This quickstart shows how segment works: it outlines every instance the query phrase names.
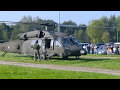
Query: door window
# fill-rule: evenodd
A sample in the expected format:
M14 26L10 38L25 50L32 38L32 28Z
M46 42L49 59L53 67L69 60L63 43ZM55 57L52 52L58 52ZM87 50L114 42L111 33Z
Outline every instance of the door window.
M35 44L36 40L32 40L31 45L32 49L34 44ZM42 40L38 40L38 43L41 47L42 41Z

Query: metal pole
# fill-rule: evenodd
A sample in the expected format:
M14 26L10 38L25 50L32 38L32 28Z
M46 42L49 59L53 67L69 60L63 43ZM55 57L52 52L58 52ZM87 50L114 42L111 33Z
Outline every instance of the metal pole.
M58 32L60 32L60 10L59 12L59 17L58 28Z
M117 31L117 43L118 41L118 29Z

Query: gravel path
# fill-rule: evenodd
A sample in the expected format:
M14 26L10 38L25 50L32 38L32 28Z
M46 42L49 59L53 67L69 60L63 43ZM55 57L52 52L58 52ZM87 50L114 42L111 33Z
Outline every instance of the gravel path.
M100 59L120 59L120 57L100 57L88 56L79 56L82 57L87 58Z
M16 62L4 61L0 61L0 64L7 65L14 65L18 66L31 67L43 68L52 69L62 70L75 71L90 72L101 73L113 75L120 75L120 70L114 70L106 69L92 68L81 67L73 66L67 66L59 65L45 64L38 64L30 63Z

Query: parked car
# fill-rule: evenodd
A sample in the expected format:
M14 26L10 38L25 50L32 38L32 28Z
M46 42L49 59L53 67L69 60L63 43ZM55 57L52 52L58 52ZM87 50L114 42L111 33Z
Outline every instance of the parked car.
M97 50L97 54L107 54L107 48L101 48L103 49L99 48Z
M84 46L85 45L86 46L90 43L80 43L80 45Z

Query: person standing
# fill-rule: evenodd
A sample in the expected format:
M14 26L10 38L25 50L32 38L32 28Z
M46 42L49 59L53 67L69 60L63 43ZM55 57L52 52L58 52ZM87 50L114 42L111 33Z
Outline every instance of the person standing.
M84 44L83 49L87 50L86 49L86 46Z
M91 49L89 44L88 43L87 50L88 54L90 54L90 49Z
M94 54L97 54L97 45L95 43L94 50Z
M33 47L34 51L34 60L37 61L37 55L40 63L41 60L40 57L40 51L39 53L40 45L38 44L38 40L37 39Z
M118 48L118 55L120 55L120 45Z
M92 43L91 46L91 52L92 50L91 54L94 54L94 47Z
M119 55L119 46L116 46L116 54Z
M111 53L113 53L113 46L111 44Z

